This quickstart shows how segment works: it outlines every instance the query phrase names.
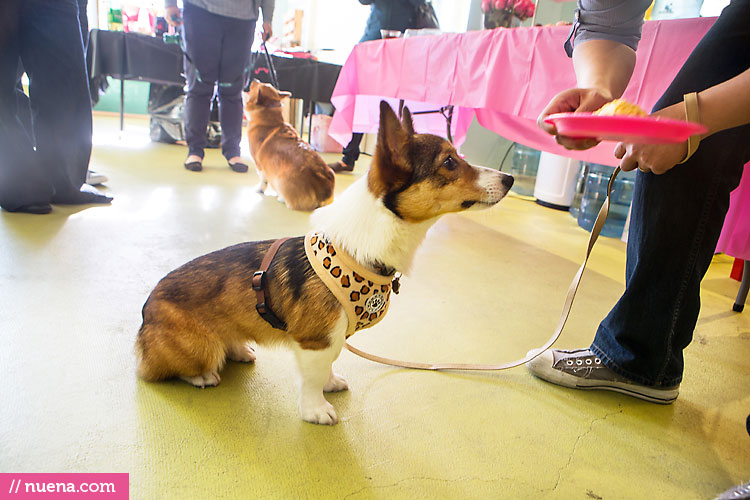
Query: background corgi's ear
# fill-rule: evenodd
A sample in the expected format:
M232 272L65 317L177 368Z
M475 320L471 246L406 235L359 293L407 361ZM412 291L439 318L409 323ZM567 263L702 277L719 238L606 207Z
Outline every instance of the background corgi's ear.
M380 121L376 148L370 170L370 187L377 196L399 188L409 182L412 170L409 158L409 143L411 136L404 128L394 112L386 101L380 101Z
M257 80L252 80L247 96L246 107L253 104L258 104L260 88L260 86Z
M415 134L412 117L410 110L406 106L403 109L403 114L401 122L403 127L410 136Z
M280 100L291 97L291 92L285 91L278 91L279 96Z

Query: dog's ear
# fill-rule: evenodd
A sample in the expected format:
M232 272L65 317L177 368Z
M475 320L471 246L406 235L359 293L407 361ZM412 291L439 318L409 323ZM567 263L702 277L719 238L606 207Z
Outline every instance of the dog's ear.
M261 86L257 80L252 80L249 90L247 94L246 108L253 104L258 104L260 96L260 92Z
M281 101L292 96L291 92L285 91L278 91L279 96L279 100Z
M407 132L390 106L385 100L380 102L380 121L376 149L371 168L371 175L370 179L373 192L380 194L397 189L404 185L410 180L412 168L409 158L409 146L411 135Z
M410 135L414 135L415 133L412 117L410 110L406 106L403 109L403 115L401 121L402 125L406 131Z

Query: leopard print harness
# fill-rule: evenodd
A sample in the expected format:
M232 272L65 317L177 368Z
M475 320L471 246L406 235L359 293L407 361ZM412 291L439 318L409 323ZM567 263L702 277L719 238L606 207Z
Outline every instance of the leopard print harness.
M386 276L377 274L366 269L340 248L336 248L329 238L320 231L312 231L305 236L304 245L309 262L316 273L342 305L349 320L346 334L347 338L362 329L368 328L376 324L384 317L389 305L390 294L394 287L397 294L398 279L391 275Z

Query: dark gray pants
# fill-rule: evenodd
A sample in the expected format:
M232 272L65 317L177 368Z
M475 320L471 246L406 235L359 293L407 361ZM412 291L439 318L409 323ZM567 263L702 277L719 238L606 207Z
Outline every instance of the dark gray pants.
M12 211L22 206L68 200L78 193L85 179L90 157L92 124L91 105L81 30L79 24L79 8L76 0L4 0L0 2L0 205ZM31 98L30 105L33 117L33 129L28 124L28 101L18 98L17 77L20 59L29 77Z
M243 111L241 94L247 80L251 48L256 22L216 15L185 1L183 12L183 38L185 50L185 72L188 84L185 108L186 139L190 155L204 156L207 129L210 113L210 104L218 83L219 115L222 132L222 152L226 159L239 156Z

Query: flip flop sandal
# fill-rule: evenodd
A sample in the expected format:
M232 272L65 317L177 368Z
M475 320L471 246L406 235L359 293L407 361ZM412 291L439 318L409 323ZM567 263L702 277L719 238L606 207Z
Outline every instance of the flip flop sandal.
M194 161L194 162L185 163L184 166L187 170L195 172L199 172L202 171L202 162L198 161Z
M234 171L240 173L244 173L248 171L248 165L238 161L239 162L232 163L228 163L230 168Z

